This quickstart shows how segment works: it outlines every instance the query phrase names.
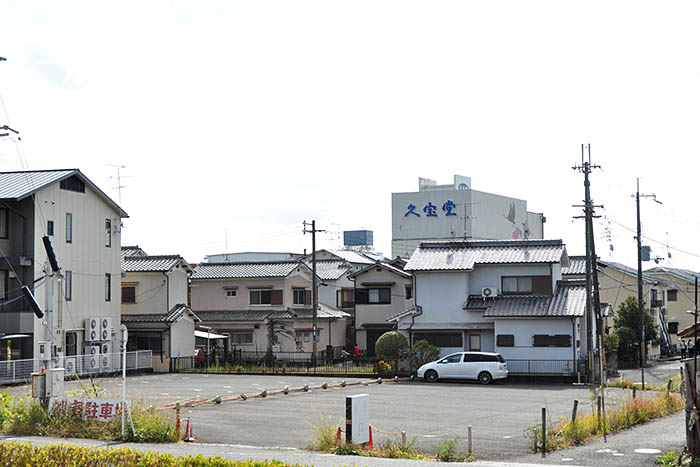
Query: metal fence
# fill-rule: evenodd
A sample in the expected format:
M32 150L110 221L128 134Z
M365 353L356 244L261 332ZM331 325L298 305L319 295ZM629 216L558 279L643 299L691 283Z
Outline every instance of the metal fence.
M64 367L66 376L120 372L122 368L122 354L118 353L85 355L55 358L53 366L57 368ZM37 359L25 359L0 362L0 384L11 384L31 381L31 373L41 371L41 361ZM126 371L146 370L152 368L152 351L134 351L126 353Z
M576 376L577 372L585 372L586 367L584 361L568 360L519 360L509 359L506 361L509 375L553 376Z

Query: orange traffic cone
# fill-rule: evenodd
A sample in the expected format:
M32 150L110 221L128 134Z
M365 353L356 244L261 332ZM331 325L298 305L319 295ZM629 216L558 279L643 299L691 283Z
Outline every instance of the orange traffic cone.
M372 431L372 427L370 424L369 429L369 440L367 444L367 446L369 449L373 449L373 438Z
M187 442L191 442L195 441L194 437L193 436L193 427L190 418L188 418L185 432L185 436L184 441Z
M337 430L336 437L338 443L342 442L341 441L341 427L339 426Z

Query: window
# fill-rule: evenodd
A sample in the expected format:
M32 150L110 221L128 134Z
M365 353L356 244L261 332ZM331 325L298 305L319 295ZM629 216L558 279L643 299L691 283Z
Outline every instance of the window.
M109 219L105 219L105 246L107 247L111 247L111 220Z
M233 332L229 334L230 338L231 345L245 345L253 343L253 332Z
M105 277L105 301L109 302L110 300L111 302L111 274L106 272Z
M272 290L266 289L264 290L250 290L250 305L282 305L282 290Z
M571 347L571 335L533 335L533 346L538 347L546 347L550 346L559 347Z
M366 289L356 289L356 304L391 304L391 288L368 288Z
M669 322L668 325L668 330L669 334L677 334L678 332L679 323L677 322Z
M355 304L355 300L354 289L344 288L337 291L337 306L340 308L344 308L353 307Z
M9 270L0 270L0 300L5 300L8 298L9 280Z
M65 356L72 356L77 355L77 332L66 332L65 337Z
M5 239L9 238L9 209L5 208L0 208L0 238Z
M502 277L502 290L503 294L532 293L532 278L528 276L524 276L520 277Z
M72 213L66 213L66 234L65 238L67 243L72 243Z
M442 360L442 362L447 363L460 363L462 360L462 354L455 354L457 355L452 355L447 357Z
M49 236L53 236L54 234L54 221L52 220L48 220L47 223L47 235Z
M677 301L677 290L668 290L667 293L667 301Z
M469 335L469 350L472 351L481 351L481 336L478 334L471 334L473 335Z
M497 346L502 347L513 347L514 345L514 335L510 335L501 334L497 335Z
M122 285L121 290L121 303L136 303L136 285Z
M304 289L293 289L293 305L311 305L311 298L310 296L311 292Z
M74 175L65 179L60 182L60 188L65 190L83 193L85 192L85 184L76 176Z
M296 331L295 334L295 339L297 343L307 343L311 341L311 331Z
M413 297L413 287L410 285L406 285L405 288L405 298L408 299L412 299Z
M226 298L233 298L237 296L237 290L235 289L227 289L225 290L226 296Z
M67 270L66 272L65 270L65 278L64 276L65 282L65 300L67 301L71 301L72 299L72 271Z
M437 347L462 347L462 332L443 332L441 333L414 333L414 343L420 340L426 340L431 344Z

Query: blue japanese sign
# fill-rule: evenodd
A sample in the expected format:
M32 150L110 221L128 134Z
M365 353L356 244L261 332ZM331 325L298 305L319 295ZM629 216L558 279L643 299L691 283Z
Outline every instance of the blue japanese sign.
M456 209L456 205L453 201L448 199L442 206L442 210L445 216L457 216ZM438 217L437 206L433 204L429 201L422 209L426 217ZM409 203L406 209L407 209L403 217L408 217L409 215L413 215L417 217L421 217L420 213L416 211L417 207L413 203Z

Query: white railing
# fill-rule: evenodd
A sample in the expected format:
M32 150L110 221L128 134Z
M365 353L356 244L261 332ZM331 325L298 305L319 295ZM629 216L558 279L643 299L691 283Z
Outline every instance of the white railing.
M118 353L83 355L64 357L59 357L54 360L54 367L64 367L66 376L81 375L104 373L115 373L122 370L122 354ZM11 384L31 381L31 373L41 371L41 361L37 359L26 359L23 360L0 361L0 384ZM152 350L126 352L126 370L131 371L152 369Z

